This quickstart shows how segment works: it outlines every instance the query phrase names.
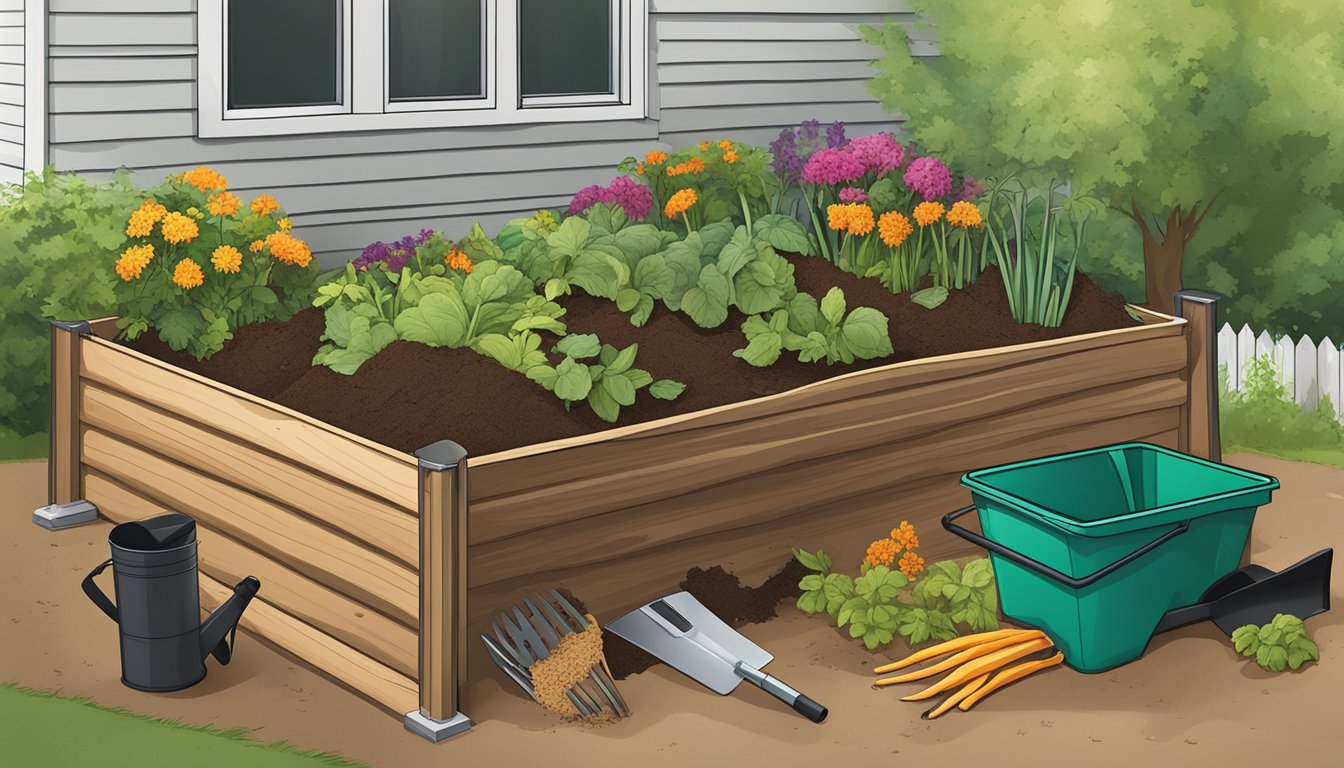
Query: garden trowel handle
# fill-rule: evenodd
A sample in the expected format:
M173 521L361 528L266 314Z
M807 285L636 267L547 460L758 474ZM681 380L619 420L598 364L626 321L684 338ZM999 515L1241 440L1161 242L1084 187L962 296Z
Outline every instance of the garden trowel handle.
M746 680L789 705L798 713L815 723L822 723L828 715L827 708L812 700L778 679L740 661L735 666L736 672Z

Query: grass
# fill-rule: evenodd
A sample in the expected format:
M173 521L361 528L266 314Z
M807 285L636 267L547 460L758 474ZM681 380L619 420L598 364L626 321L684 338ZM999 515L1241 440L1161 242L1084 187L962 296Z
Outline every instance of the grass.
M45 458L48 450L48 436L44 433L25 436L20 436L0 426L0 462L8 462L21 461Z
M0 744L4 744L4 764L16 766L96 766L103 768L239 768L311 768L324 767L367 768L365 764L353 762L332 754L299 749L285 742L265 743L250 738L247 729L224 729L138 715L122 709L102 706L83 698L68 698L7 683L0 685Z
M1327 399L1313 412L1306 412L1294 402L1278 377L1272 362L1268 357L1257 357L1248 366L1243 391L1227 391L1225 369L1220 372L1220 426L1224 455L1246 450L1287 459L1344 468L1344 428L1336 418L1334 406Z

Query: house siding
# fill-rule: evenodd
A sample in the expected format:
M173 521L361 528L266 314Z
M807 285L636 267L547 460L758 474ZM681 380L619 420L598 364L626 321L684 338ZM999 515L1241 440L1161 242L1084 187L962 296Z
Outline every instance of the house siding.
M0 0L0 183L16 183L22 179L24 164L24 13L24 0Z
M57 168L99 176L125 165L142 185L155 183L170 171L203 163L218 168L241 195L268 190L280 199L324 263L333 264L355 255L366 243L430 226L456 233L478 220L490 230L506 219L542 207L562 207L579 187L609 181L621 159L653 148L727 136L752 143L768 143L785 126L810 118L845 121L853 134L898 126L867 94L868 64L877 51L863 42L857 27L892 17L906 25L916 21L900 1L836 0L833 13L815 13L816 3L793 0L653 0L650 11L654 67L650 75L650 119L640 120L202 140L196 137L196 3L191 0L49 0L49 153ZM0 114L0 141L6 120Z

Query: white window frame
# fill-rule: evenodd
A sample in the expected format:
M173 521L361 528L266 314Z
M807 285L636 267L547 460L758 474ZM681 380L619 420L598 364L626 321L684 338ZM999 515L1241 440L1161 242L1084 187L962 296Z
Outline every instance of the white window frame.
M388 97L386 0L343 0L345 48L342 55L344 104L336 106L228 110L225 101L225 0L200 0L198 7L198 135L203 138L267 136L357 131L401 130L539 123L642 119L647 116L649 68L648 17L649 0L613 0L613 33L620 45L613 45L613 82L618 84L618 94L521 98L519 78L518 0L485 0L485 32L484 61L485 97L392 103ZM378 66L364 66L364 62L377 62Z

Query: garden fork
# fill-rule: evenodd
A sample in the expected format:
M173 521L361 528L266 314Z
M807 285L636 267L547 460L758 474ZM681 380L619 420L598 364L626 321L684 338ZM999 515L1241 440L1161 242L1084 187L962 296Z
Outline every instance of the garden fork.
M535 699L530 670L535 661L547 658L566 634L587 630L589 622L571 603L555 590L550 590L550 599L539 593L523 599L522 604L510 606L491 623L498 641L485 635L481 636L494 663ZM566 694L581 716L588 717L608 708L618 717L629 716L628 708L603 664L595 664L587 678L569 689Z

